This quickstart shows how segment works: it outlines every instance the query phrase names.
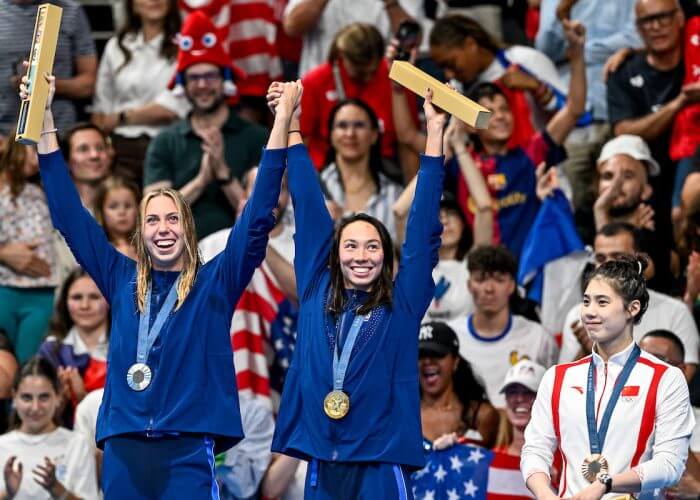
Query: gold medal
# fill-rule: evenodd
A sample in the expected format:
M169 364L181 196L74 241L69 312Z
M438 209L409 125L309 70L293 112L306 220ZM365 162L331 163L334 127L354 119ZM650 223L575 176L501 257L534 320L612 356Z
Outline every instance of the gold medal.
M324 410L327 416L333 419L340 419L344 417L348 414L350 406L349 396L340 390L332 390L324 399Z
M605 474L609 474L609 466L606 458L599 454L592 454L585 458L581 467L581 471L584 477L591 483L596 481L598 474L604 473Z

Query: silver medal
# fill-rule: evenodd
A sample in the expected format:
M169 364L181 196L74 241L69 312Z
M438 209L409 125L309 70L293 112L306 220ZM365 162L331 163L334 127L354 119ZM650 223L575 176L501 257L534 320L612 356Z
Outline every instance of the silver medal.
M147 388L150 384L152 377L152 372L149 366L144 363L134 363L129 369L127 373L127 383L130 388L135 391L141 391Z

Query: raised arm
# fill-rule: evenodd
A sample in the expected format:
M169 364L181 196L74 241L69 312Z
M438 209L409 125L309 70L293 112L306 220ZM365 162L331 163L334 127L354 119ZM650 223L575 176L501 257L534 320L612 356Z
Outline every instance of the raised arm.
M281 90L277 105L277 111L267 144L262 156L252 193L241 213L229 237L226 248L222 254L222 261L228 281L227 285L233 292L232 297L238 297L250 280L254 271L262 262L265 257L269 234L274 226L276 216L275 211L278 203L287 152L286 145L292 114L298 103L301 96L301 84L288 84Z
M40 140L37 145L41 178L46 195L53 225L62 234L76 259L94 280L106 300L110 303L115 277L120 274L115 271L115 266L124 258L109 242L103 230L83 206L76 188L69 174L67 166L59 149L57 134L50 106L55 92L55 76L46 76L50 86ZM26 75L20 89L20 98L27 98Z
M577 120L584 114L586 101L586 69L584 57L585 27L580 22L564 20L564 31L569 44L570 70L570 78L568 95L566 105L555 114L548 123L546 127L547 132L556 144L561 145L576 125Z
M445 113L438 113L432 104L432 91L428 90L424 105L427 124L427 137L425 154L421 155L415 195L407 223L406 240L403 246L400 267L395 286L395 299L404 301L416 318L423 316L433 296L434 284L431 271L437 262L442 226L439 221L439 205L442 192L444 175L443 138L446 117Z
M321 191L319 179L302 139L298 126L299 122L296 113L291 121L287 145L288 183L294 209L295 223L295 256L294 263L299 300L303 301L304 297L313 281L326 267L333 237L334 226ZM281 83L274 81L268 92L268 104L273 111L276 107Z

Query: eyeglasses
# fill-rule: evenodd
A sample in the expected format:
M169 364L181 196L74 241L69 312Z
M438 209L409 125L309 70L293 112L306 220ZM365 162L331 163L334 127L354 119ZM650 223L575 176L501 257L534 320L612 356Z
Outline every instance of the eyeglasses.
M197 84L200 82L210 85L217 83L222 79L221 73L217 71L211 71L206 73L198 74L186 74L185 79L187 84Z
M356 121L349 121L341 120L334 124L333 128L338 130L345 131L352 129L359 131L363 131L369 129L369 124L366 122L360 120Z
M653 27L656 22L659 27L666 27L670 25L673 18L678 10L678 7L670 10L638 18L636 21L636 25L641 29L647 30Z

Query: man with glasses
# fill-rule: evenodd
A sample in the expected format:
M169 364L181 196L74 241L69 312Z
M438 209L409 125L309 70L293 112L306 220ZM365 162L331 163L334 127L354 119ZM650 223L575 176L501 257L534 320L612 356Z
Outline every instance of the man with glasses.
M180 191L191 206L199 239L219 230L233 226L239 202L244 194L239 180L248 169L258 163L267 135L266 129L241 118L228 102L238 96L234 81L242 74L232 64L212 23L203 13L197 11L187 16L178 39L179 46L177 72L173 82L176 92L183 92L193 108L189 116L165 129L151 141L147 153L144 171L144 191L167 187L175 187Z
M666 232L658 237L671 240L671 202L676 167L669 155L670 136L675 115L687 105L700 101L700 83L683 85L684 67L682 58L684 15L677 0L638 0L635 7L636 26L644 44L644 49L628 58L609 78L607 94L609 117L615 135L628 134L640 136L649 144L652 155L660 164L662 173L651 182L656 196L650 201L657 215L656 227Z
M636 340L651 331L662 329L674 332L679 338L684 348L683 370L688 380L697 368L699 340L697 328L689 311L681 301L648 288L649 298L648 308L639 324L634 327L633 334ZM595 266L599 266L610 260L614 260L625 254L634 254L640 252L640 232L633 226L624 222L613 222L601 228L594 241L594 250ZM580 323L580 303L570 310L567 316L562 334L562 345L559 359L559 363L569 362L590 353L592 343ZM654 268L651 264L646 273Z

